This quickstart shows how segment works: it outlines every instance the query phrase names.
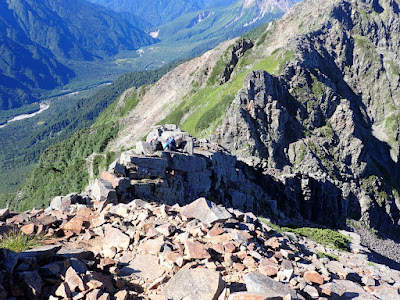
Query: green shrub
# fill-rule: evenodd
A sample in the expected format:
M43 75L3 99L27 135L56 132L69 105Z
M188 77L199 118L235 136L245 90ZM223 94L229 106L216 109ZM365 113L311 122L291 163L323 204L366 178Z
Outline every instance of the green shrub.
M259 220L266 224L279 233L287 232L291 232L299 235L307 237L316 242L320 244L326 245L341 250L348 250L347 244L351 241L350 238L334 230L317 228L305 227L292 228L286 227L280 227L279 225L273 224L260 217Z
M342 234L336 231L329 229L312 228L306 227L300 227L302 228L288 229L292 232L309 238L320 244L331 246L337 249L344 250L349 250L347 245L350 241L350 239Z

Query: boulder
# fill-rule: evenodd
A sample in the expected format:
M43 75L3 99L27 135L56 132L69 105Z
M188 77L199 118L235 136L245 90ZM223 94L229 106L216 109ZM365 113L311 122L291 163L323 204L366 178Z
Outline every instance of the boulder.
M65 276L65 281L67 284L69 288L72 292L76 290L77 287L80 291L84 291L85 290L85 286L83 281L81 277L72 266L67 269Z
M189 269L187 270L181 270L163 287L162 292L168 299L175 300L179 300L183 299L190 300L217 300L220 294L224 288L224 284L221 278L220 273L212 270L204 269Z
M140 141L136 143L136 149L135 149L138 154L144 154L142 155L151 154L153 153L153 150L149 142Z
M103 243L103 250L108 249L112 247L123 250L127 249L130 243L130 237L117 228L111 226L107 226L105 230L105 235Z
M65 299L66 298L70 298L71 296L71 291L67 283L64 282L63 281L57 289L55 293L56 296L61 297Z
M170 167L175 170L183 172L196 172L207 169L207 160L199 156L195 156L184 153L172 153L170 154L171 158L171 162L172 162Z
M50 204L50 207L55 210L59 210L64 211L68 209L71 205L77 203L78 199L79 199L79 195L75 193L71 193L66 196L58 196L54 198L53 199Z
M55 254L61 249L61 245L51 245L49 246L44 246L29 250L19 253L18 258L18 260L21 260L32 257L35 257L37 261L40 265L43 265L48 263L51 262Z
M21 227L20 229L24 234L29 235L33 234L35 231L35 226L36 228L35 224L31 223L32 224L28 224Z
M111 183L105 180L101 179L96 179L91 188L91 194L94 199L98 201L105 201L107 200L112 201L116 201L118 200L116 192Z
M200 198L184 207L180 214L188 218L196 218L204 223L211 224L215 222L225 220L231 218L232 216L225 208L217 206L216 204L204 198Z
M161 250L164 244L164 238L165 237L161 236L159 238L146 240L141 243L138 248L138 252L141 252L147 254L152 254L157 255Z
M116 160L112 163L110 165L108 170L113 172L115 174L124 177L126 176L126 172L125 167Z
M153 281L163 275L164 271L157 261L158 260L156 256L149 254L138 254L130 263L122 268L120 272L120 276L129 276L133 274L145 280L149 280Z
M315 283L319 285L322 285L324 281L323 278L318 272L314 271L306 271L304 275L305 280L309 283Z
M83 218L80 216L75 216L65 224L62 227L61 225L61 229L68 231L70 231L76 234L78 234L84 229L83 224Z
M340 299L347 300L345 299L358 300L369 300L378 299L372 295L367 292L358 284L348 280L340 280L334 279L333 281L326 284L319 286L323 290L328 290L332 293L330 294L331 299Z
M296 292L286 285L282 283L278 282L263 274L259 272L253 272L247 274L243 276L246 286L248 292L265 295L269 297L284 297L289 294L295 299L297 299Z
M193 259L202 259L209 258L211 257L209 253L207 252L206 248L203 244L196 241L192 241L188 240L185 243L185 252L188 258Z
M30 299L39 299L41 295L43 286L44 284L42 280L37 271L31 271L27 272L19 273L20 279L21 279L21 283L25 291L25 295Z

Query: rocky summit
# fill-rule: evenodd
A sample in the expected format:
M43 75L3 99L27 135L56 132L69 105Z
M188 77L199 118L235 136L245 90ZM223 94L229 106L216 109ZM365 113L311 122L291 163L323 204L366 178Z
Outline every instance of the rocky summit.
M174 126L162 126L154 129L149 135L153 139L166 140L172 132L178 141L176 151L158 151L147 153L152 143L140 142L136 151L126 152L82 193L55 197L48 208L17 213L5 209L0 211L1 231L21 231L27 235L41 237L41 246L19 253L6 249L0 249L0 299L123 299L186 300L314 299L400 299L400 272L387 266L369 261L371 253L366 248L351 246L352 252L334 250L292 233L280 233L258 219L241 201L233 202L226 201L225 207L198 195L203 194L208 197L221 195L223 185L228 183L227 174L216 171L234 168L226 151L204 141L200 144ZM235 175L242 179L230 178L233 182L229 186L232 192L241 193L239 199L251 197L237 183L246 181L246 175L238 168ZM208 185L210 177L219 178L219 186ZM167 201L181 196L179 203ZM215 164L223 164L225 168L215 168ZM198 175L190 180L190 172ZM241 209L233 208L236 203Z

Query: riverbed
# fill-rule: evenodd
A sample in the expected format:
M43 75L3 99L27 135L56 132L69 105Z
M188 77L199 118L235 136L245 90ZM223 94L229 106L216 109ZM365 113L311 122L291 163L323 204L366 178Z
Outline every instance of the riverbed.
M4 124L0 126L0 129L3 128L9 124L13 122L19 121L25 119L31 118L45 111L50 108L50 104L48 103L42 103L41 102L39 111L29 114L22 114L15 117L8 121Z

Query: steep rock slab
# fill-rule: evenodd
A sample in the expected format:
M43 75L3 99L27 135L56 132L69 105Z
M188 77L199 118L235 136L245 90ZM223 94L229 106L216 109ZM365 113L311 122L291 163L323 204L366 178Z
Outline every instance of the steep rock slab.
M206 269L191 269L187 270L180 270L165 286L161 292L169 299L174 300L186 299L189 300L217 300L224 287L224 285L219 272Z

